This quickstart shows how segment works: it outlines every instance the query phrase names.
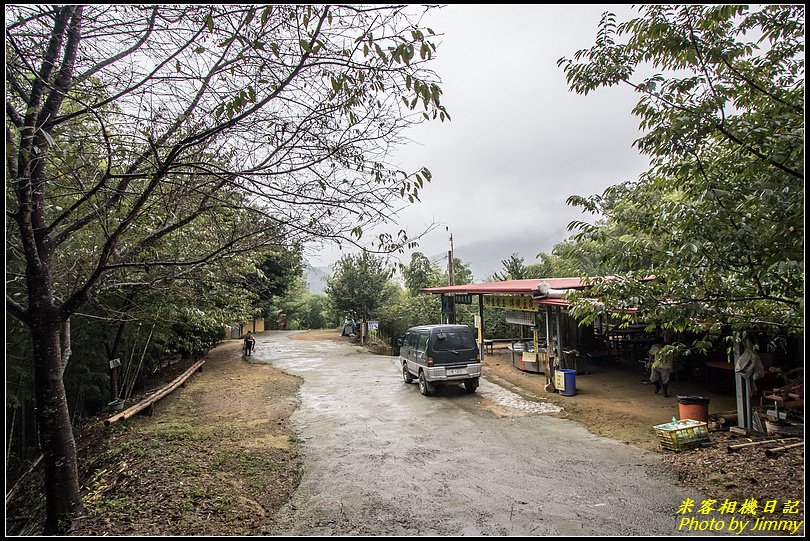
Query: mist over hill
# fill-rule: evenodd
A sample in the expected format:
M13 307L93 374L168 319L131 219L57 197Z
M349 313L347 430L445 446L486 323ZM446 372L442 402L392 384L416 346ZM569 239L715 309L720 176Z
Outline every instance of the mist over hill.
M463 244L454 247L454 256L470 268L474 277L474 282L479 283L489 281L492 275L503 270L503 261L508 259L514 252L523 258L526 265L537 263L537 254L541 252L550 252L558 239L552 234L545 235L537 234L528 234L523 238L497 239ZM447 252L427 257L445 270L447 266Z
M330 276L331 272L330 266L325 266L313 267L308 261L304 261L304 275L310 292L314 294L324 294L326 286L326 279Z
M472 270L475 283L479 283L489 281L493 274L503 270L503 261L508 259L514 252L523 257L526 265L535 263L539 252L550 252L558 240L557 236L551 232L545 235L533 233L529 233L524 237L482 241L463 244L454 247L454 255ZM324 294L326 286L326 280L332 273L331 265L313 266L309 261L305 261L304 272L309 289L314 294ZM447 252L427 255L428 259L445 271L447 267ZM405 265L410 259L410 254L399 257Z

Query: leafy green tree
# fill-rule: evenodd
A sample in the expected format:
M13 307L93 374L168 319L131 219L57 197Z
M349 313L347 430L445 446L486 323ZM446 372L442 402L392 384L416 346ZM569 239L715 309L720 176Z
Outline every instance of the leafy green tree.
M583 274L582 268L588 267L588 265L581 265L583 258L575 256L571 251L562 256L558 254L565 249L570 243L563 242L555 246L551 254L542 252L537 255L537 262L526 265L524 259L516 253L512 254L509 259L502 261L504 271L494 273L492 277L493 281L551 278L560 277L579 276Z
M422 252L414 252L408 265L400 267L406 289L397 288L393 289L388 301L383 308L380 315L380 333L393 339L400 338L409 327L417 325L439 323L441 312L441 304L438 296L420 292L424 288L447 285L448 275L442 272L438 265L432 262Z
M402 274L405 284L406 289L411 295L418 295L421 289L431 287L438 287L443 285L447 285L447 274L442 271L437 264L432 262L422 252L413 252L410 263L406 266L402 267Z
M247 287L253 289L257 296L260 304L267 301L271 301L274 297L284 295L303 274L303 262L300 244L291 246L281 246L275 249L269 250L262 255L262 260L257 267L257 272L248 282Z
M461 285L474 283L474 276L469 266L458 258L453 257L454 283L457 285ZM441 285L447 285L449 282L449 275L445 270L442 275L443 276Z
M577 242L586 242L605 267L620 271L616 279L597 281L591 293L605 302L603 306L575 298L574 314L588 322L600 311L631 306L637 307L636 319L662 322L669 327L714 333L723 325L742 332L755 329L778 333L799 333L803 331L804 143L804 5L773 5L754 8L732 5L649 5L640 7L640 16L617 26L614 15L604 14L594 47L575 53L574 60L560 59L572 90L584 94L603 86L630 84L640 95L635 111L645 132L635 145L651 157L651 168L636 181L613 187L600 196L570 198L570 202L602 216L594 225L573 222ZM637 74L643 64L663 71L646 77Z
M587 277L611 275L620 272L607 262L603 261L600 252L600 244L586 237L580 237L576 240L567 239L555 245L551 254L538 254L542 262L538 264L546 275L550 277Z
M527 273L527 268L524 262L524 258L519 256L517 253L513 253L508 259L502 261L503 271L499 273L497 272L493 274L493 279L496 281L521 280L529 277Z
M75 449L62 377L70 355L70 318L105 291L168 284L215 262L243 258L263 248L321 239L360 245L364 230L388 220L399 201L417 199L430 171L403 172L383 160L406 128L425 119L447 119L437 78L427 67L435 51L431 30L419 27L417 7L278 5L97 5L6 5L6 170L9 267L6 310L29 328L33 350L37 412L46 472L46 534L64 532L82 512ZM408 242L406 231L395 235L380 235L373 248L389 252Z
M437 324L441 322L441 305L438 295L419 293L413 295L406 291L399 290L382 309L380 328L384 334L394 339L402 337L408 328L416 325Z
M299 317L300 327L307 329L320 329L337 327L339 324L338 320L331 314L328 308L328 298L324 295L309 294L304 313Z
M401 273L404 281L405 289L412 294L417 294L420 289L427 287L431 280L431 276L434 272L438 272L438 267L433 264L425 255L420 252L414 252L408 265L401 266Z
M407 328L417 325L436 324L441 323L441 303L440 296L421 292L422 288L448 286L449 276L436 264L431 262L421 253L417 252L412 255L410 264L401 269L406 285L405 291L398 288L391 288L392 292L381 312L380 330L383 334L394 339L401 337ZM458 323L473 324L473 315L478 312L478 306L456 305L456 318ZM460 285L473 282L472 272L466 264L456 258L455 263L456 283Z
M328 325L338 325L327 306L327 298L323 295L314 295L309 291L303 275L298 275L291 280L282 295L274 296L267 305L267 328L286 329L297 329L301 328L314 329L324 328Z
M391 287L392 269L388 268L383 259L364 251L356 255L349 254L344 256L333 265L333 274L327 281L326 294L334 311L344 315L353 314L355 318L366 320L377 317L390 298L392 293Z
M580 276L579 271L572 269L576 266L568 263L568 260L556 255L556 250L562 243L556 245L554 251L550 254L542 252L537 255L538 262L526 265L525 274L526 278L552 278L559 277Z

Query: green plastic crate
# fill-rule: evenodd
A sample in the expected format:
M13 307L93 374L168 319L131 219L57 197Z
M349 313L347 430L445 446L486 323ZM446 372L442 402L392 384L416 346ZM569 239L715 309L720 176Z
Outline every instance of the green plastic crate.
M707 423L689 419L681 419L680 421L667 423L655 426L656 433L662 448L673 451L680 451L700 447L702 443L709 441L709 436Z

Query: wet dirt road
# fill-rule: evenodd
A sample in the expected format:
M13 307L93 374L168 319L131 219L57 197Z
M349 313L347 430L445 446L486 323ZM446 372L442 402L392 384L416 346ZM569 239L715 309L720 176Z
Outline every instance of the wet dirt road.
M422 397L415 382L407 386L402 380L396 358L372 355L349 343L290 341L288 332L269 332L259 335L253 361L267 362L305 379L300 389L300 404L292 419L300 440L304 471L298 491L264 532L279 535L677 535L677 507L687 496L699 501L701 496L675 486L656 455L587 432L580 424L548 415L552 405L530 402L484 379L474 395L465 394L460 386L449 386L436 397Z

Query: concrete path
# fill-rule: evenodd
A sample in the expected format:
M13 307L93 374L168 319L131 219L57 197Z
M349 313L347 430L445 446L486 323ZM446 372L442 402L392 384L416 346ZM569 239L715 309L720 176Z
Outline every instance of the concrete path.
M677 488L661 466L660 456L589 433L579 423L550 416L553 405L526 401L509 391L484 379L475 394L466 394L460 386L448 386L436 397L422 397L416 384L403 383L396 358L371 355L348 343L289 340L290 332L270 332L259 335L253 362L267 362L305 379L300 389L300 404L292 419L301 441L304 472L297 492L266 531L273 535L588 535L678 535L676 509L687 496L699 501L702 495Z

